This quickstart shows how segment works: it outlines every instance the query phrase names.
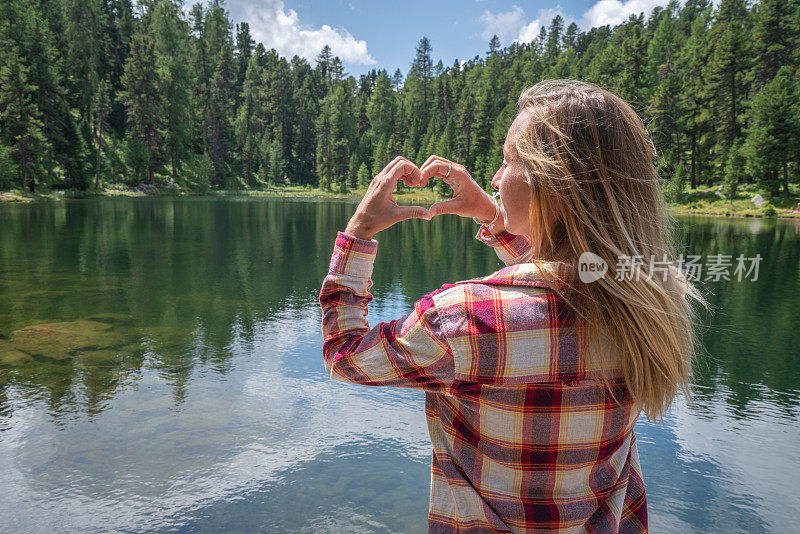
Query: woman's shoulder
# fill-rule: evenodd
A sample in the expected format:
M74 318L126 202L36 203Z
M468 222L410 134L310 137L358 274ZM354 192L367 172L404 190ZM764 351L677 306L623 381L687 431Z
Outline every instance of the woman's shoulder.
M495 289L501 289L505 286L509 288L536 288L556 290L561 290L575 283L574 276L574 269L570 264L562 262L537 262L533 263L522 263L508 266L486 276L469 279L443 285L439 293L449 292L456 293L460 291L479 292Z
M551 262L543 264L524 263L503 268L487 276L446 284L424 298L435 306L442 321L453 335L463 335L470 332L487 333L498 333L506 328L523 329L537 329L573 326L567 303L562 299L560 291L570 284L571 269L568 264Z

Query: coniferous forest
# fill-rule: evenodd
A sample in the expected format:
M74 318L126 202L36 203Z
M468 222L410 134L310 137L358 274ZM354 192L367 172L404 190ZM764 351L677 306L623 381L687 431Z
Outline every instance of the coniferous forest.
M280 184L307 185L340 192L364 186L393 156L401 154L421 164L433 152L465 164L485 187L500 164L502 144L516 108L516 99L523 88L545 78L572 78L595 82L627 99L644 119L659 154L656 163L669 192L704 184L720 187L730 197L742 183L756 183L768 196L787 197L800 181L800 0L722 0L716 8L707 0L688 0L633 17L615 27L603 26L584 31L556 16L533 42L503 47L495 36L483 55L448 65L433 62L430 40L421 38L406 71L373 70L357 78L345 74L341 60L326 46L312 63L300 57L285 58L253 41L247 21L231 22L222 0L187 8L167 0L3 0L0 17L0 189L44 190L101 188L108 184L150 184L196 191L257 189Z

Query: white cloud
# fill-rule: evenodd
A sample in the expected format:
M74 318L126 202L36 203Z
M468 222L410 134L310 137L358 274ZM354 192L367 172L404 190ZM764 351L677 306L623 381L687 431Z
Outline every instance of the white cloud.
M665 0L629 0L625 1L615 0L600 0L587 10L583 15L580 26L585 29L589 29L593 27L608 25L613 26L623 22L631 15L637 15L643 12L647 18L655 7L665 7L669 2Z
M523 43L527 43L531 42L538 37L541 30L542 25L542 21L537 18L524 26L517 36L514 40L516 42Z
M528 19L523 9L514 5L510 11L496 13L486 10L480 18L484 25L484 29L481 34L484 39L488 39L496 33L504 44L512 40L516 42L525 43L533 41L539 34L542 27L548 27L555 16L560 15L564 20L565 27L574 22L585 31L598 26L609 25L613 26L622 23L631 15L643 12L647 16L658 6L664 7L668 4L668 0L599 0L581 15L581 19L576 19L565 14L561 6L539 10L537 16L533 20ZM715 6L720 0L714 0Z
M559 14L564 20L564 29L573 22L577 22L573 18L566 15L560 6L556 6L556 8L540 9L538 15L534 20L524 26L522 30L514 41L521 43L525 43L533 41L539 34L542 27L548 27L553 19Z
M267 49L273 48L280 54L287 57L299 55L313 62L325 44L330 46L333 53L348 62L363 65L374 65L377 61L368 53L366 41L357 39L344 28L336 28L326 25L316 28L300 23L297 12L291 9L286 9L283 0L259 0L261 1L235 6L239 9L232 9L231 18L235 24L243 20L249 23L251 33L256 42L262 42Z
M497 35L500 40L504 43L517 36L525 24L525 13L519 6L513 5L511 11L496 13L496 14L486 10L480 19L485 25L484 29L481 35L483 39L488 41L493 35Z
M536 18L529 21L524 10L517 5L513 5L510 11L496 13L486 10L479 20L485 24L481 36L486 40L490 39L492 35L497 35L504 45L511 41L520 42L530 42L538 36L542 26L548 26L556 15L560 15L565 21L565 26L576 20L566 15L559 5L554 8L540 9Z

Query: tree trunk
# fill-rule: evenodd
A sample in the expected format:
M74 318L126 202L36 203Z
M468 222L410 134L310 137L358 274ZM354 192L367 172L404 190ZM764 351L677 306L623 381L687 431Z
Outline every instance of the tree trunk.
M788 162L784 160L783 165L783 178L782 182L783 188L783 198L789 200L788 175Z
M27 173L27 152L24 140L24 136L20 141L21 144L20 149L21 162L20 169L21 185L23 193L26 188L28 180Z
M96 135L96 144L97 148L96 159L96 174L95 189L99 189L99 184L101 164L101 140L100 135Z
M695 190L697 186L696 177L696 133L694 130L692 133L691 164L691 188Z

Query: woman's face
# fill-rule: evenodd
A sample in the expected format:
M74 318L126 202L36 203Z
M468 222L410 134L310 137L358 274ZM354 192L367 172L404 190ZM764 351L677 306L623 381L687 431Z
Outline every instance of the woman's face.
M506 230L512 234L529 236L530 230L529 211L530 213L531 191L524 174L524 163L517 153L516 141L522 126L527 118L525 113L521 113L516 118L509 129L503 148L503 163L492 179L491 184L494 189L499 191L502 202L501 212L504 219Z

